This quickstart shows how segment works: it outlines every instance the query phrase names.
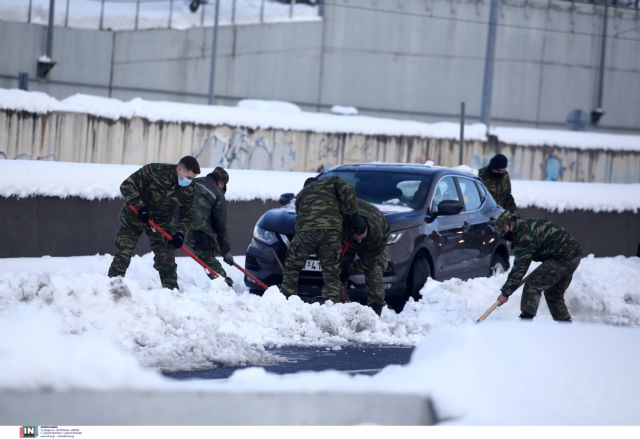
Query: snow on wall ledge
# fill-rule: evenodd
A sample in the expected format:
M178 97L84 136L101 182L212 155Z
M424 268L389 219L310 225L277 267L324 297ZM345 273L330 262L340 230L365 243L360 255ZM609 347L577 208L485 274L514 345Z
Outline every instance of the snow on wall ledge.
M277 107L252 108L200 105L161 101L150 101L136 98L126 102L111 98L78 94L59 100L40 92L29 92L16 89L0 89L0 109L41 114L52 112L68 112L83 113L114 120L138 117L154 122L159 121L180 123L184 122L207 125L218 125L239 126L254 129L274 129L328 133L348 133L370 135L427 137L441 139L459 139L459 124L449 122L429 123L362 116L346 116L323 113L279 111ZM640 151L640 136L506 127L494 127L489 131L505 143L527 146L554 146L585 149L596 149L626 151ZM486 126L482 124L473 124L465 126L465 140L486 141Z
M24 198L33 196L76 197L89 200L112 199L121 197L119 187L123 180L138 169L138 165L92 164L23 160L0 160L0 196ZM534 207L552 211L584 210L598 212L640 212L640 184L618 184L555 182L520 180L513 180L512 185L513 194L519 208ZM229 201L268 200L276 200L283 192L297 192L301 189L306 178L316 175L312 173L229 169L230 181L226 196ZM211 168L203 168L201 175L205 175L210 172Z

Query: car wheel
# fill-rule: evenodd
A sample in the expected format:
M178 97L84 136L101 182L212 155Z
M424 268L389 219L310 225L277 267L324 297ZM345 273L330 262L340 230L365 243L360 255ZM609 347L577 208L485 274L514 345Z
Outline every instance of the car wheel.
M417 256L412 265L409 276L408 281L407 300L410 296L416 301L420 299L420 290L424 285L431 274L430 267L427 258L423 255Z
M264 290L260 288L249 288L249 292L252 294L255 294L259 296L262 296L264 292Z
M429 276L431 276L431 270L427 258L423 255L418 255L414 260L411 266L407 280L407 286L404 294L396 298L387 299L387 305L397 313L399 313L403 310L404 306L410 297L414 298L417 302L420 298L419 290L423 287Z
M503 273L507 271L507 263L504 257L500 254L496 253L493 257L491 262L490 271L490 276L494 276Z

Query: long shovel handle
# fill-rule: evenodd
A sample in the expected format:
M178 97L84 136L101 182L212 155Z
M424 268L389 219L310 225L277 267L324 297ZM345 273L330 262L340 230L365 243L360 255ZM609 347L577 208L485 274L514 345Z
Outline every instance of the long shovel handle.
M239 263L234 262L234 266L239 270L249 277L261 287L265 290L269 288L268 286L254 275L249 272L244 268L238 264Z
M220 275L211 268L189 249L186 245L182 245L180 248L183 252L192 258L213 276L216 277L220 277ZM164 237L170 241L173 237L161 227L150 218L148 224L160 233ZM132 205L128 205L129 209L136 214L138 213L138 209Z
M489 314L494 311L496 307L500 306L500 302L496 301L491 307L487 309L484 314L477 319L475 323L479 323L483 321ZM533 272L523 278L516 289L517 290L521 286L526 283L526 282L529 278Z
M484 314L477 319L475 323L480 323L500 305L500 303L496 301L496 302L487 309Z
M239 270L243 273L249 277L254 281L262 288L265 290L269 288L268 286L254 275L249 272L243 267L234 261L233 265ZM216 251L217 256L222 256L221 252Z

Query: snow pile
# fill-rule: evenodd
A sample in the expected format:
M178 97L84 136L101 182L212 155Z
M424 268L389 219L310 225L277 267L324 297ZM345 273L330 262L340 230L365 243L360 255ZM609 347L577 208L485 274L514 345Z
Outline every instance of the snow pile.
M21 198L33 196L47 196L63 198L76 197L90 200L111 199L120 198L120 185L130 175L139 169L142 165L120 165L21 160L0 160L0 196ZM226 197L229 201L255 200L277 200L282 193L299 191L307 177L317 175L312 173L292 172L260 171L229 169L230 181ZM213 168L202 168L200 176L204 176L211 172Z
M622 212L627 211L636 212L640 211L640 184L581 183L577 182L562 182L523 180L512 180L512 193L518 208L534 207L552 211L561 212L573 210L590 210L596 212Z
M58 315L67 334L100 334L136 357L142 365L167 369L191 369L224 365L265 364L277 360L265 351L266 347L291 345L336 347L349 343L372 343L414 345L430 333L433 328L471 323L495 300L507 275L463 281L455 279L440 283L429 279L422 291L423 298L419 302L410 301L400 315L385 309L380 319L370 309L356 304L306 304L297 297L287 299L273 286L261 297L247 293L242 281L242 274L234 268L229 271L236 284L234 292L220 280L210 281L200 267L188 258L178 258L178 274L181 293L163 290L152 264L152 253L141 257L134 257L123 284L115 284L105 274L111 261L111 256L63 258L7 259L0 261L0 315L7 316L27 303L34 315L44 311ZM640 325L640 296L635 286L640 284L640 261L636 258L590 258L583 259L567 292L568 304L575 321L634 326ZM517 295L491 315L491 320L512 320L520 313ZM538 320L550 320L546 306L541 304Z
M354 115L347 117L341 114L334 114L292 111L293 104L254 100L240 106L215 106L159 101L151 101L138 98L125 102L110 98L78 94L59 101L38 92L30 92L14 89L0 89L0 109L41 113L57 111L84 113L112 119L139 117L151 121L182 122L219 126L223 125L245 127L253 129L274 129L331 133L348 133L369 135L412 136L431 138L458 139L460 128L458 123L450 122L428 123ZM628 151L640 151L640 136L521 128L492 127L490 132L499 136L500 140L510 143L528 146L557 146L584 149L598 149ZM465 139L471 141L486 141L486 125L477 123L465 126Z
M53 196L62 198L75 197L92 200L121 198L119 188L123 180L141 167L137 165L92 164L23 160L0 160L0 196L5 197ZM513 180L512 185L513 194L520 208L537 207L551 211L586 210L597 212L609 212L640 211L640 184L617 184L556 182ZM228 169L230 181L226 197L229 201L264 200L277 200L282 193L290 192L297 193L302 187L306 178L316 175L315 173L276 171L263 171ZM476 175L478 171L467 166L457 166L458 170ZM201 176L208 174L212 169L203 167Z
M569 325L546 322L523 323L517 322L502 322L440 329L418 346L406 371L413 376L413 382L434 399L439 416L451 419L453 424L482 425L637 425L640 421L640 414L636 404L640 383L633 371L640 358L640 353L634 348L640 336L640 328L622 328L580 324Z
M275 111L297 113L303 112L298 105L289 102L283 101L266 100L250 99L244 99L239 101L236 105L239 108L251 109L255 109L265 111Z
M640 423L640 416L635 403L640 386L636 371L640 355L636 347L640 334L640 258L583 258L566 295L575 324L553 323L543 302L534 322L519 322L519 292L478 326L473 323L494 300L507 275L463 281L426 282L420 302L409 302L400 315L385 309L381 318L360 304L304 304L296 297L285 299L274 286L261 297L249 294L242 284L242 274L235 269L228 271L236 283L235 292L222 281L210 281L193 261L178 257L178 274L182 293L162 290L150 254L134 258L124 283L128 290L104 276L112 257L0 259L0 390L48 389L187 388L202 391L292 391L296 392L359 391L403 392L430 395L435 402L438 416L454 424L525 425L586 424L627 425ZM265 347L290 345L323 346L334 349L346 343L381 343L418 345L407 366L389 366L375 376L355 376L333 371L277 376L256 367L240 370L225 381L172 382L147 368L188 369L221 365L265 364L279 360L266 353ZM35 352L41 361L32 361Z
M3 383L0 387L24 391L30 389L52 389L63 390L73 388L100 390L111 390L119 388L157 388L166 384L166 380L153 371L142 368L136 358L116 345L111 340L95 333L71 334L65 329L60 315L51 310L31 304L22 304L12 309L10 313L0 312L0 331L3 335L0 345L0 364L2 368Z

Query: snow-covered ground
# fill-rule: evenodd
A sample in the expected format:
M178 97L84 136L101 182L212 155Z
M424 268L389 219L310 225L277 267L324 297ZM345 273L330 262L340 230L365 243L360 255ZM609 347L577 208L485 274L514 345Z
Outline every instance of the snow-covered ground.
M69 258L0 259L0 390L46 389L174 388L178 385L235 391L274 390L318 391L323 390L372 390L429 394L435 399L441 416L456 418L460 424L640 424L640 413L637 409L640 326L640 258L583 258L566 295L575 323L571 325L553 323L543 302L537 319L530 323L519 322L519 293L479 325L473 323L495 300L507 275L469 280L427 281L419 302L409 302L400 315L386 309L379 319L369 308L356 304L305 304L295 296L287 300L274 286L261 297L246 293L239 270L231 269L235 291L219 280L210 281L196 263L187 258L178 258L180 293L163 290L152 264L152 254L135 257L124 281L131 295L115 293L106 274L111 259L109 255ZM153 370L215 367L219 365L265 364L276 361L264 348L287 345L320 346L335 350L348 343L380 343L418 346L408 366L390 366L374 377L352 376L334 371L274 376L257 367L246 369L221 382L173 383Z
M0 160L0 197L28 197L33 196L78 197L90 200L120 198L119 185L141 166L134 165L92 164L25 160ZM512 192L520 208L537 207L551 211L586 210L597 212L607 212L640 211L640 184L622 184L555 182L524 180L512 180ZM226 197L230 201L251 200L277 200L282 193L300 191L306 178L317 174L299 172L263 171L228 169L230 180ZM477 174L477 170L467 167L460 167L464 171ZM205 175L213 169L203 167L201 175Z
M58 0L55 4L54 22L56 26L65 26L77 28L122 30L166 28L181 29L203 26L213 26L215 14L215 0L211 0L194 13L189 10L190 0L104 0L104 10L102 0ZM290 5L271 0L220 0L219 25L253 23L262 21L269 22L299 20L319 20L317 6L297 3L291 9ZM36 24L48 25L50 0L1 0L0 5L0 20L37 23Z
M409 302L400 315L385 308L380 319L368 308L355 304L305 304L296 297L287 299L273 286L262 298L246 292L240 271L228 269L236 284L233 290L220 280L210 281L195 261L178 257L179 293L162 289L150 254L133 258L122 288L116 288L106 274L112 256L0 259L0 391L35 389L169 389L182 388L251 392L260 390L405 392L431 395L440 415L457 424L526 425L640 425L638 365L640 361L640 258L632 257L595 258L584 257L566 294L574 325L553 323L543 302L534 322L519 322L519 292L478 326L473 322L494 302L507 275L469 280L427 281L419 302ZM269 353L267 348L288 345L319 346L336 350L349 343L374 343L418 346L407 366L389 366L375 376L354 376L334 371L276 376L257 366L239 371L227 380L212 382L175 382L160 375L157 370L208 368L223 365L266 364L280 360ZM37 195L76 196L91 199L118 197L118 184L138 166L0 160L0 195L21 197ZM620 185L515 181L514 194L519 202L559 210L577 208L601 211L639 210L640 185ZM298 190L309 173L230 170L229 199L273 199L283 192Z

